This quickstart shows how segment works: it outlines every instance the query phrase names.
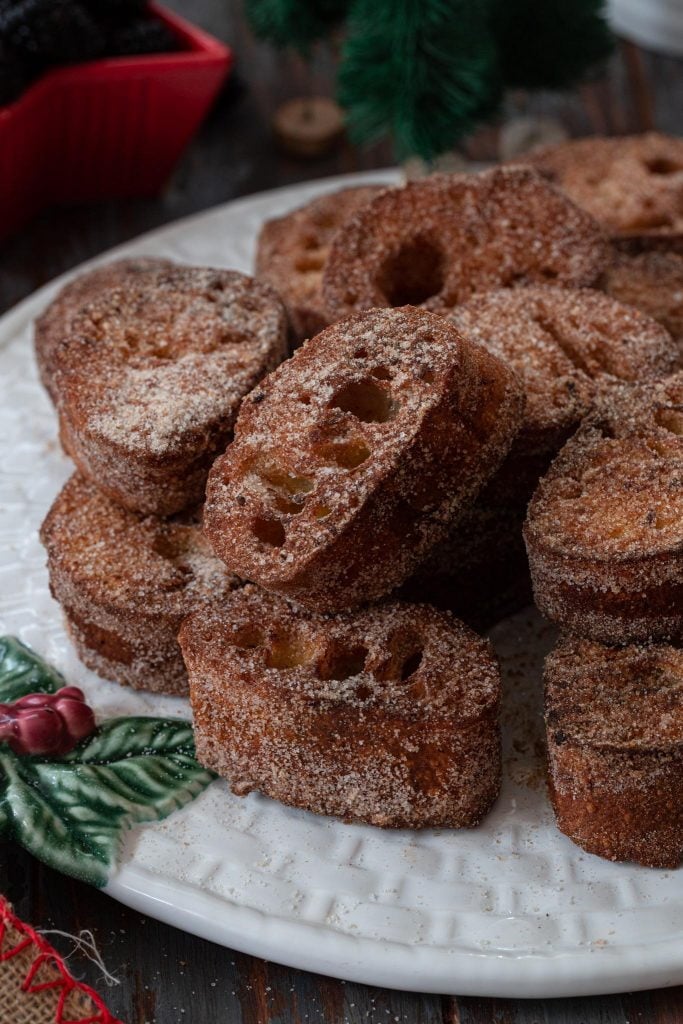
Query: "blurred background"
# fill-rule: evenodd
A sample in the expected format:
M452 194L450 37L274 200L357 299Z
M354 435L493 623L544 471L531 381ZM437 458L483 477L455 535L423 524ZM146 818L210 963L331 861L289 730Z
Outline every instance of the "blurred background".
M679 135L683 126L683 7L678 0L614 0L607 6L593 0L569 3L525 0L445 4L440 0L418 4L412 21L392 18L392 4L384 2L350 4L335 0L306 5L288 0L252 0L244 5L230 0L168 0L166 7L212 36L198 80L179 79L152 104L149 84L139 104L125 81L115 81L106 97L108 114L121 96L123 123L110 124L98 108L100 82L79 83L77 76L103 64L128 66L149 65L150 58L127 56L42 72L41 60L30 52L38 45L22 22L37 17L55 47L62 0L6 0L0 4L0 31L11 9L21 12L0 48L0 86L17 94L17 101L0 109L0 307L4 310L45 281L98 252L165 222L244 194L309 179L405 162L410 174L434 168L458 169L468 160L497 160L568 135L617 134L652 128ZM144 198L89 198L89 202L54 205L46 196L67 183L83 199L95 177L98 159L110 168L103 190L122 191L127 173ZM164 47L164 37L136 29L114 39L106 26L105 53ZM33 99L57 78L59 109L74 115L60 130L51 106L40 122ZM10 75L8 39L29 51L30 72ZM125 17L139 20L141 1L107 0L97 9L129 9ZM141 181L135 164L143 161L145 143L156 159L145 159L162 180ZM153 53L154 75L164 83L179 73ZM148 113L140 139L134 135L129 112L143 106ZM179 121L178 98L189 88L196 102ZM419 65L412 42L420 31L426 40L423 63ZM70 44L82 57L85 45L69 32ZM171 24L171 45L188 45ZM26 210L19 210L18 193L31 191ZM330 102L337 94L346 103L343 113ZM122 149L127 150L125 168L115 166ZM443 13L454 30L444 38ZM603 14L617 34L611 39L602 18ZM350 131L341 131L341 116L350 119ZM27 122L38 138L25 141ZM48 157L43 152L47 134L52 142ZM491 42L491 19L498 33Z

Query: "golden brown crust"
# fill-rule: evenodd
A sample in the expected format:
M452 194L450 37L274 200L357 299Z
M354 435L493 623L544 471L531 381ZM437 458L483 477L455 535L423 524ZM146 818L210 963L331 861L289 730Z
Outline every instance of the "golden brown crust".
M618 240L639 248L648 248L662 244L671 247L683 242L683 139L651 132L637 135L611 138L592 137L569 141L534 152L525 160L563 189L575 203L590 213Z
M662 382L615 391L565 446L541 482L530 505L525 526L525 536L536 601L541 611L568 631L606 643L624 643L683 637L683 373Z
M146 513L169 515L201 501L209 465L228 442L242 397L286 355L286 316L278 298L269 286L233 271L174 266L158 271L142 271L124 286L103 292L72 319L72 335L54 354L58 369L54 378L63 444L81 471L121 505Z
M334 611L378 598L404 580L464 509L504 457L521 418L521 388L514 374L497 359L464 339L442 318L408 306L402 310L373 310L336 324L309 341L243 402L233 442L212 468L207 487L205 528L216 553L237 573L318 611Z
M632 860L651 867L677 867L683 856L683 650L663 645L610 648L585 640L565 638L547 659L545 671L545 715L548 743L550 793L560 829L584 849L612 860Z
M316 334L331 322L324 304L322 292L322 276L331 241L335 233L348 218L382 190L380 186L361 186L345 189L317 198L285 215L265 222L258 237L256 259L256 275L273 286L281 297L287 310L293 340L298 343Z
M448 614L423 606L392 603L331 617L315 616L250 585L221 602L200 610L184 621L178 636L189 672L197 757L206 766L226 777L238 795L256 789L285 803L323 814L393 828L468 827L478 823L496 798L500 786L499 671L488 644Z
M328 312L336 318L370 307L400 306L410 302L440 313L468 300L474 293L504 287L551 283L575 287L592 286L609 262L609 247L597 223L528 167L497 168L477 175L436 175L380 194L345 223L334 237L324 274L323 290Z
M679 364L683 361L683 255L672 252L659 252L653 251L632 255L616 253L600 284L605 292L621 302L634 306L660 323L669 331L677 346L677 356Z
M511 366L523 381L526 399L523 425L504 464L487 487L486 504L527 505L540 476L546 471L551 459L589 411L598 396L606 393L619 381L641 381L667 375L677 364L678 352L667 330L648 316L601 293L588 289L574 290L556 287L530 287L523 289L506 289L479 294L450 313L450 318L462 335L482 345Z
M74 473L55 500L41 528L40 535L47 552L51 592L63 607L70 632L82 661L103 676L134 687L168 693L187 693L187 677L176 637L181 620L202 603L226 594L240 584L211 553L197 520L190 516L174 520L163 520L125 510L106 497L93 484Z
M145 257L129 257L99 266L80 275L66 284L42 314L36 319L34 329L34 352L41 382L54 401L53 377L56 370L55 355L61 344L70 337L72 321L82 306L97 298L100 293L111 288L123 286L132 281L142 272L161 270L172 266L172 262L164 259Z

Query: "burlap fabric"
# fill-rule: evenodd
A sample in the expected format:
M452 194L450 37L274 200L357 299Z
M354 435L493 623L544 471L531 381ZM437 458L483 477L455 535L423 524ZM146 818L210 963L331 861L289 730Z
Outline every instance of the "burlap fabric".
M14 916L9 905L0 898L0 1024L122 1024L112 1017L96 994L73 979L62 960L43 938Z

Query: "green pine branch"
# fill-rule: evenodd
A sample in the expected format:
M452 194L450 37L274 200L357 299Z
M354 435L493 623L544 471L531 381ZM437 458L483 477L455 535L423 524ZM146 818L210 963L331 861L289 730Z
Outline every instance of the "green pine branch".
M349 0L245 0L245 11L252 29L256 35L279 48L284 48L290 46L304 54L308 52L312 43L327 36L345 17L349 4Z
M494 40L488 25L488 4L464 0L354 0L338 78L338 97L347 112L350 135L355 141L368 142L390 133L399 157L416 154L428 160L451 148L459 139L496 111L502 94Z

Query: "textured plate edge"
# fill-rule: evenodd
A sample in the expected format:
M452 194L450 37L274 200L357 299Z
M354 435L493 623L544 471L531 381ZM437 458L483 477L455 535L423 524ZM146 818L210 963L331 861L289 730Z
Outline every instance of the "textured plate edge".
M571 954L509 956L443 950L349 936L316 924L288 921L223 899L220 904L230 912L217 917L213 912L215 898L181 882L168 883L152 872L129 863L118 870L104 891L125 905L185 931L229 948L291 967L350 981L405 991L466 996L530 999L602 995L683 984L683 944L677 941L645 946L585 948Z
M571 953L501 957L490 953L451 952L345 935L317 924L289 921L220 899L179 882L169 883L132 862L115 871L104 891L123 904L187 932L234 949L300 969L367 984L408 991L509 998L537 998L598 995L683 984L683 940L645 946L586 948ZM236 199L166 224L97 255L49 282L0 317L0 349L23 330L66 281L83 271L116 257L156 250L222 210L269 206L273 199L291 199L294 206L310 198L351 184L394 183L400 179L397 170L387 169L298 183Z

